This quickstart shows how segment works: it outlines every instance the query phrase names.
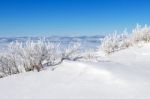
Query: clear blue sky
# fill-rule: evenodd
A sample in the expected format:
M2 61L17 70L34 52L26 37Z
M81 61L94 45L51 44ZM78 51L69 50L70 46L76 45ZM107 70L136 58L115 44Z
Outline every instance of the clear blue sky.
M47 36L56 35L60 36L67 35L73 36L71 35L102 35L111 33L115 30L121 31L125 28L129 28L130 29L136 25L137 23L144 24L150 24L150 0L0 0L0 36Z

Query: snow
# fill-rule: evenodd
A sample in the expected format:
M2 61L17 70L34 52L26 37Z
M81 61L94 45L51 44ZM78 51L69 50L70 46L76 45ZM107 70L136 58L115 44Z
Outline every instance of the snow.
M146 44L138 47L137 46L131 47L127 49L120 51L114 53L109 56L104 56L99 59L99 62L82 62L64 61L62 64L58 65L53 72L50 67L40 72L33 72L23 73L5 77L0 80L0 99L150 99L150 60L149 62L150 56L150 44Z

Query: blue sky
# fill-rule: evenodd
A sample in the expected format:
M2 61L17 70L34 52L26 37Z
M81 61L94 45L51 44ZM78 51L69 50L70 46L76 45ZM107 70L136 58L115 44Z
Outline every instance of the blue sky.
M65 35L74 36L85 35L89 36L94 35L102 35L109 34L116 30L121 31L122 31L126 28L130 29L134 27L137 23L144 25L145 24L150 24L150 1L148 0L0 0L0 36L55 36L67 36Z

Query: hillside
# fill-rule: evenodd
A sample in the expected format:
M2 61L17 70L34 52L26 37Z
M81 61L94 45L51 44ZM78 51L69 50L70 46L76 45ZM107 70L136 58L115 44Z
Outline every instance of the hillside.
M40 72L33 72L23 73L15 75L10 76L0 79L0 98L3 99L60 99L150 99L150 90L149 92L150 86L150 60L149 62L150 56L150 44L145 44L139 47L135 46L112 54L109 56L101 57L98 62L81 62L65 61L61 64L57 66L55 70L53 71L49 68Z

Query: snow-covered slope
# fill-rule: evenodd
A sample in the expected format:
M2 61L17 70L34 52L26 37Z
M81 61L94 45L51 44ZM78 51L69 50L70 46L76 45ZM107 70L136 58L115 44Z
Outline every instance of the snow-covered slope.
M65 61L60 65L53 71L49 68L40 72L32 72L19 74L10 76L0 79L0 99L150 99L150 60L149 62L150 56L150 44L147 44L142 47L132 47L128 49L117 52L109 56L100 58L100 62L96 63L88 62L79 62Z

